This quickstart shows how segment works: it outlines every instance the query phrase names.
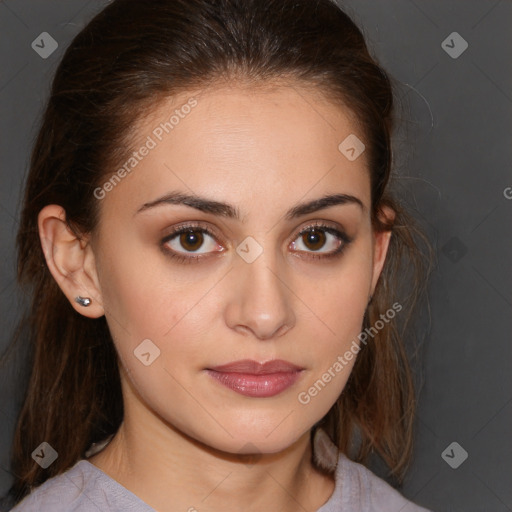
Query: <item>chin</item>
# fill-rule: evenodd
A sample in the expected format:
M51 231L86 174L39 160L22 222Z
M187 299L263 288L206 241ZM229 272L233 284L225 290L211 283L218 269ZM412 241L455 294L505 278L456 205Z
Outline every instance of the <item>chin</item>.
M294 413L291 413L288 419L284 420L282 416L276 422L264 421L250 425L230 423L222 423L227 432L219 428L215 432L211 431L190 433L189 436L212 449L231 454L270 454L282 452L295 443L312 428L312 424L297 424L296 418L293 422Z

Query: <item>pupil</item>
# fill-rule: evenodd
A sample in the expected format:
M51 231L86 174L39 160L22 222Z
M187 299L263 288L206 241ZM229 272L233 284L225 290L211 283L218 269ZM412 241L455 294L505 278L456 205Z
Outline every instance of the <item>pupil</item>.
M201 233L194 231L189 231L181 234L180 238L180 242L183 247L188 250L194 251L200 248L201 244L202 246L203 237Z
M325 235L322 231L312 230L306 233L305 232L306 239L305 244L309 246L309 248L313 250L317 250L321 248L325 242Z

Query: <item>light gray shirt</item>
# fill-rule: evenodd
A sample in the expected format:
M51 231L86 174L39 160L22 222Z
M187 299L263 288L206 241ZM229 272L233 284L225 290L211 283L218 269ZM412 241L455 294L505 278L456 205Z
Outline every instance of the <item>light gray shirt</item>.
M81 459L73 466L61 474L46 481L35 489L10 511L13 512L156 512L154 509L86 459ZM321 512L430 512L428 509L418 506L404 498L400 493L365 467L348 459L332 442L327 441L323 438L323 450L335 468L335 489L328 501L316 511Z

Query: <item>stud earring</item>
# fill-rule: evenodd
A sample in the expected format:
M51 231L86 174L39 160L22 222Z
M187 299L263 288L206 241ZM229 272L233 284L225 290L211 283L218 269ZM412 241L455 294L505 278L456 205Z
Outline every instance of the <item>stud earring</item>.
M85 307L89 306L91 303L91 299L87 297L84 297L78 296L76 297L75 298L75 302L76 302L82 306Z

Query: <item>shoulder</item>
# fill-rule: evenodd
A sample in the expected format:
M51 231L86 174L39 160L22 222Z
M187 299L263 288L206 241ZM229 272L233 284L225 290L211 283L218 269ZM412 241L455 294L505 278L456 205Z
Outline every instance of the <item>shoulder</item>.
M380 512L400 510L402 512L430 512L429 510L415 504L404 497L394 488L363 465L350 460L345 455L340 452L338 460L338 465L336 469L336 481L340 480L343 489L340 495L342 507L339 509L359 510L367 512Z
M52 478L37 487L11 510L11 512L97 512L101 510L122 511L126 510L149 511L153 510L114 480L83 458L73 466L63 473Z
M13 508L11 512L26 512L47 511L62 512L98 510L94 498L97 493L96 479L98 475L91 471L90 465L84 460L80 460L73 466L63 473L54 477L49 479L35 489Z
M331 498L316 512L338 512L348 510L352 512L432 512L427 509L419 506L408 500L386 482L377 476L366 467L349 459L346 455L341 452L328 436L323 429L319 428L315 433L313 441L313 453L316 464L323 469L334 473L335 479L335 488Z

